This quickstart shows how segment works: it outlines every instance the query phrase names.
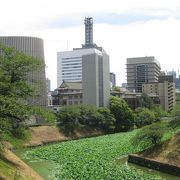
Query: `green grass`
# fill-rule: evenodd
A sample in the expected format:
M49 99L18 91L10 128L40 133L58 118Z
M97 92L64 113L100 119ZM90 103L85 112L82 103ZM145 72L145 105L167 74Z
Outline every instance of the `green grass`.
M112 179L121 179L132 180L136 179L140 180L153 179L158 179L158 177L147 174L141 171L125 165L117 163L119 158L123 156L143 150L142 148L136 146L132 146L130 142L131 138L135 135L136 131L131 132L114 134L112 135L107 135L99 137L94 138L90 138L72 141L64 142L53 145L46 146L28 151L23 154L23 158L30 161L37 160L35 161L48 160L55 162L58 165L53 167L49 179L54 179L75 180L82 180L89 179L87 180Z
M16 173L16 168L4 161L0 159L0 180L2 175L8 178L9 179L14 179L14 177Z

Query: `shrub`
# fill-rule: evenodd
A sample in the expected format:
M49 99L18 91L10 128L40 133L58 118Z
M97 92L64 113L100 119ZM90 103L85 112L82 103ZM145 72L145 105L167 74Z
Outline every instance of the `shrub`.
M139 131L136 134L132 140L132 144L137 146L137 145L145 147L149 147L149 146L158 144L162 142L162 139L164 135L167 130L168 129L166 125L161 123L154 123L154 124L144 127Z
M143 126L152 124L155 120L155 116L153 112L146 108L137 108L135 111L135 124L138 128L143 127Z

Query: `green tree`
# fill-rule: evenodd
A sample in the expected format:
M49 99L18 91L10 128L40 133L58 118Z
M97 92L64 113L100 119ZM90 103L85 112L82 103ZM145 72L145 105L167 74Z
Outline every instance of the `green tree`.
M110 103L109 107L111 112L114 116L116 120L115 125L115 131L118 132L123 131L127 131L131 129L132 129L134 122L134 118L132 110L128 107L127 103L121 98L116 97L112 96L110 99Z
M111 113L111 112L108 108L104 107L100 107L99 109L98 107L98 111L103 117L101 118L100 127L101 128L106 131L109 132L114 132L115 126L115 121L116 121L114 117Z
M0 127L0 133L5 134L3 133L8 133L15 136L19 137L23 136L22 132L24 127L24 122L28 119L34 114L36 108L33 107L27 103L28 98L30 98L34 95L36 90L35 85L39 82L28 82L29 78L29 75L31 72L41 70L43 67L42 61L26 55L22 53L18 52L11 48L8 48L0 44L0 122L7 128ZM54 119L54 117L52 114L51 118ZM38 114L38 111L35 112ZM41 110L44 111L46 110Z
M136 146L140 146L147 147L161 143L164 135L168 129L166 125L167 124L158 123L154 123L154 124L147 126L144 127L139 130L131 141L132 141L132 144Z
M80 110L80 115L81 115L80 119L80 123L90 127L99 127L103 117L98 111L96 107L91 105L81 105L79 106Z
M78 106L65 106L61 108L60 111L57 112L57 122L59 123L59 127L67 134L69 135L73 134L75 129L79 127L80 123L79 124L80 115L80 111Z
M151 109L152 112L153 110L155 117L155 121L160 121L162 117L167 117L168 115L168 113L167 112L163 110L161 105L153 105Z
M147 95L149 94L143 93L142 94L140 98L140 105L141 107L150 108L148 109L152 108L153 104L153 100Z
M135 111L135 125L139 128L143 126L152 124L155 120L155 116L153 111L151 111L147 108L137 108Z

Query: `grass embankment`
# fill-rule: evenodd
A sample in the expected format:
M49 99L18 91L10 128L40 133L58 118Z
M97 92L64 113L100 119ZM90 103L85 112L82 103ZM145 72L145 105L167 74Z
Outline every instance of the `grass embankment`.
M39 175L27 165L18 157L10 151L9 150L5 150L0 152L0 179L9 180L42 180L42 176L41 178L40 175Z
M173 165L178 166L180 166L180 132L178 132L178 133L169 140L168 140L161 144L147 150L141 153L138 154L143 157L152 159L157 161L162 162Z

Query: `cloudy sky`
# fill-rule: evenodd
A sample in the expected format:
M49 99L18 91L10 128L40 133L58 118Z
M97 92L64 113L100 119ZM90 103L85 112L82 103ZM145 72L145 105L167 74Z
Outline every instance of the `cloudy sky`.
M46 69L46 76L51 80L52 86L52 91L56 86L56 52L70 50L75 47L81 47L81 44L84 44L84 17L93 17L94 23L94 41L98 46L102 46L110 56L110 70L116 74L117 81L117 85L121 85L121 83L126 82L126 58L130 57L151 56L155 56L160 63L162 70L176 70L180 69L180 0L1 0L0 21L0 36L34 36L42 38L44 41Z

